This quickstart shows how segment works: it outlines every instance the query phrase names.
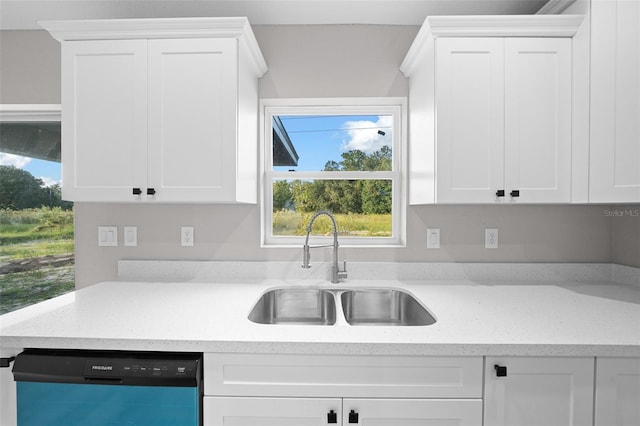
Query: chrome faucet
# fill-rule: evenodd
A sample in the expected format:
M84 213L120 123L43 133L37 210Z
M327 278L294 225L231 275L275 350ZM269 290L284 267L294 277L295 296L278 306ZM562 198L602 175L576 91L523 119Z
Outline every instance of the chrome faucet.
M322 210L315 213L311 219L307 228L307 232L305 242L303 248L303 261L302 268L310 268L310 248L333 247L332 279L331 280L332 283L338 283L341 278L347 278L346 261L344 261L343 271L339 269L338 262L338 230L335 218L331 212L324 210ZM321 215L325 215L329 217L332 222L333 228L333 244L329 245L309 246L309 238L314 221Z

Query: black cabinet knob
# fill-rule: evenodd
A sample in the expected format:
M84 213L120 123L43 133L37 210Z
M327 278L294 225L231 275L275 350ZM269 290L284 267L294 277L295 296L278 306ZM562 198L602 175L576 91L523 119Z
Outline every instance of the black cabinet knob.
M147 188L147 195L155 195L156 192L154 188Z
M496 376L499 377L506 377L507 375L507 367L505 366L501 366L496 364L495 366L494 364L494 368L496 371Z
M330 410L330 411L327 415L327 423L332 424L337 424L337 414L334 410Z
M141 188L136 188L138 187L132 189L133 196L134 195L140 195L142 192Z
M496 193L496 197L504 197L505 195L505 190L497 190Z
M510 193L511 197L519 197L520 195L520 194L519 190L512 190Z
M348 421L348 423L353 424L355 424L359 422L359 414L353 410L351 410L349 414Z

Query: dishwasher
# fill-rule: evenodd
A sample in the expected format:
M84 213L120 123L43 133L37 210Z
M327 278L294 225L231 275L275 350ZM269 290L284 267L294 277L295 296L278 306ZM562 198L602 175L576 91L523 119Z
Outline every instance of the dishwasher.
M17 395L17 426L45 425L84 426L147 425L197 426L202 425L202 353L190 353L68 350L51 350L31 349L23 352L16 357L13 369Z

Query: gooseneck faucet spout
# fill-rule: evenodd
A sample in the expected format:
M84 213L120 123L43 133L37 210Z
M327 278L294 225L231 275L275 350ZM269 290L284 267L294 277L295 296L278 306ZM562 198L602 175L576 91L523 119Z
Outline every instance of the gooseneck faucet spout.
M347 278L346 264L345 260L343 270L340 270L338 263L338 230L335 218L331 212L324 210L322 210L315 213L310 220L307 230L305 242L303 248L303 261L302 268L310 268L310 248L329 247L333 247L332 277L331 282L334 283L338 283L341 278ZM333 245L309 246L309 238L312 231L312 228L315 221L320 215L325 215L329 217L333 226Z

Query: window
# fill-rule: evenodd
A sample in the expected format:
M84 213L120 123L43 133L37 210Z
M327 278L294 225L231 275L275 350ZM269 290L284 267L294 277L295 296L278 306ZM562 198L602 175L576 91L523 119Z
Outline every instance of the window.
M404 245L406 185L403 170L405 166L406 101L399 98L350 98L346 99L285 99L263 100L261 105L262 137L262 245L297 245L302 243L311 215L320 210L330 210L336 217L341 245L361 246ZM314 239L330 238L329 220L322 216L314 224Z
M61 200L60 125L60 105L0 105L0 132L3 136L0 158L0 315L74 290L74 216L71 203Z

